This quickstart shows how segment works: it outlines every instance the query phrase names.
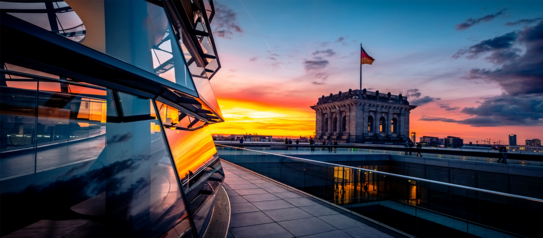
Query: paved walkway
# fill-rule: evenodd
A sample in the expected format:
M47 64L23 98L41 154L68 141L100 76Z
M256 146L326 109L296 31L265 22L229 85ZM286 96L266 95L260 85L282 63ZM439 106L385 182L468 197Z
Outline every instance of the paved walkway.
M272 237L276 238L287 237L331 237L335 238L352 237L366 237L389 238L393 234L400 235L390 231L384 232L371 227L352 218L342 210L327 205L319 201L306 196L302 193L295 191L266 179L260 177L226 161L221 160L226 175L224 186L229 196L231 204L231 219L228 237L240 238L249 237Z

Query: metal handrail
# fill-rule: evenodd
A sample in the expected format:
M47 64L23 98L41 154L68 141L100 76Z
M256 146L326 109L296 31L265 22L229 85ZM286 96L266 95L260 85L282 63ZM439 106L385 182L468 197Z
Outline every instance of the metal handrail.
M362 171L372 172L380 174L398 177L404 178L417 181L422 181L437 184L443 185L475 191L482 192L504 196L532 201L539 202L543 203L543 199L529 197L501 192L483 189L454 184L426 179L408 176L374 170L356 167L325 162L306 159L284 155L266 152L248 149L217 144L215 145L226 147L242 150L250 151L259 153L272 155L311 163L321 164L335 166L344 167L348 168L355 169Z

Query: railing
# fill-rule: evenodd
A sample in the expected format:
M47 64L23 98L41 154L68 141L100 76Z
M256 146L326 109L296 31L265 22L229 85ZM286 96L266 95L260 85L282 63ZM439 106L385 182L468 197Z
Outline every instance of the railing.
M348 166L267 152L221 145L217 145L219 157L269 177L370 218L416 236L462 236L468 234L484 237L508 236L536 236L541 233L538 227L543 221L543 199L497 191L384 172L384 165L368 165L361 167Z
M423 158L448 159L486 163L497 163L500 155L497 151L476 151L448 149L443 148L439 149L424 147L420 150ZM371 146L358 146L340 145L331 147L336 154L379 154L400 155L407 155L416 156L418 151L415 147L410 150L404 147L392 146L379 146L375 145ZM287 145L278 143L254 143L245 143L245 147L260 150L272 150L278 154L285 154L306 153L310 150L312 154L327 153L329 146L317 145L312 148L308 144L292 145ZM543 154L521 154L512 152L507 154L507 161L509 165L520 166L528 166L543 167ZM241 143L234 141L216 141L216 143L239 147Z

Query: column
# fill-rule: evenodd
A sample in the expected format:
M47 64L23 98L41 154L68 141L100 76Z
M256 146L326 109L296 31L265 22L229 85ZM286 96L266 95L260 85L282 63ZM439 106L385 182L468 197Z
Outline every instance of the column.
M392 129L391 131L392 126L392 122L394 111L394 107L390 106L388 106L387 124L387 135L388 133L389 137L392 137Z
M315 109L316 118L315 129L315 135L318 136L321 132L322 126L322 122L321 117L322 119L322 114L320 110L321 109Z
M336 126L337 130L336 132L337 134L341 134L341 129L343 129L339 126L341 126L341 113L339 105L337 108L336 106L336 113L337 119Z
M335 131L333 131L334 127L332 125L334 122L334 118L332 116L332 108L329 107L328 110L328 133L331 134Z
M362 117L362 135L368 133L368 127L369 105L367 104L362 104L362 112L363 110Z
M376 110L374 120L374 129L375 133L376 133L380 134L380 121L382 109L382 106L380 105L376 105Z

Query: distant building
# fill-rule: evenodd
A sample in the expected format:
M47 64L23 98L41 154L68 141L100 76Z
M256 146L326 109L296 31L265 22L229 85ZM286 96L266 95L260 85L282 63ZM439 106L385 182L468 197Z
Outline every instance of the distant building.
M411 140L414 144L416 141L416 132L412 132L411 135Z
M510 134L509 137L509 146L517 146L517 138L516 134Z
M247 142L272 142L273 140L273 136L267 135L253 135L250 134L246 135L235 135L236 138L240 137L244 137L244 140Z
M526 146L541 146L541 140L539 139L533 139L529 140L526 140Z
M445 145L445 147L455 148L459 148L459 147L463 146L463 139L462 139L458 137L448 136L448 137L444 139Z
M420 143L424 146L438 146L439 144L439 138L437 137L424 136L420 138Z
M406 98L401 95L394 95L376 92L369 92L364 89L362 90L351 90L319 98L317 104L311 107L316 113L316 128L315 141L336 140L339 142L358 143L386 143L401 144L409 139L409 119L410 111L417 106L410 105Z

